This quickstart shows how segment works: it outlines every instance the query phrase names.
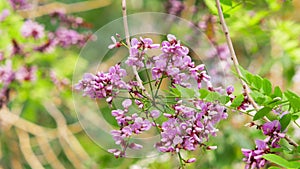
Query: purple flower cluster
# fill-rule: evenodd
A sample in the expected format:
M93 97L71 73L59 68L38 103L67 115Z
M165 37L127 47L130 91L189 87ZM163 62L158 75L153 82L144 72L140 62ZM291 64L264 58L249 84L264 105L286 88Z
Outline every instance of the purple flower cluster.
M170 14L179 16L183 10L184 10L185 6L182 1L178 0L168 0L165 6L168 13Z
M80 33L74 28L86 26L82 18L72 16L61 13L57 19L60 19L62 24L53 32L46 31L44 26L35 21L29 19L24 21L23 25L21 26L19 30L24 39L32 38L36 42L24 44L19 38L12 38L8 40L11 42L8 46L3 46L3 50L0 51L0 85L1 89L0 94L0 107L9 102L9 92L14 90L16 85L10 85L16 83L22 83L27 81L32 82L36 80L36 74L38 67L34 65L30 65L26 63L34 63L32 61L28 62L27 59L36 52L50 52L56 47L69 47L75 45L82 46L91 35ZM16 23L9 23L14 20L5 19L10 15L10 10L6 9L0 12L0 21L4 26L0 31L1 33L6 34L12 29L6 25L14 25ZM21 10L29 8L31 6L28 0L8 0L13 10ZM55 83L58 84L58 80L56 79ZM63 85L64 81L59 83ZM17 34L16 37L20 37Z
M11 7L15 10L20 10L25 9L30 7L30 5L27 0L9 0Z
M127 99L122 102L122 106L124 107L124 110L117 109L112 111L112 116L114 116L118 123L120 127L120 130L112 130L111 133L116 144L121 146L121 150L116 149L112 149L108 150L109 152L113 153L115 157L121 157L125 156L126 147L137 150L142 148L142 145L136 144L138 143L129 142L128 139L134 134L140 134L145 131L147 131L151 128L153 124L148 120L142 117L135 113L129 115L128 108L132 105L132 101L129 99ZM137 105L138 105L136 101L135 103Z
M20 67L17 71L14 71L12 65L12 61L10 60L6 60L5 65L0 65L0 88L1 86L0 95L0 107L2 107L2 105L8 102L9 96L10 84L14 83L21 83L25 81L35 81L36 77L36 72L37 68L34 66L28 67L30 66L24 66Z
M270 148L278 148L280 147L279 143L280 139L285 137L285 134L281 132L281 126L279 121L278 120L274 120L274 121L263 124L261 128L263 132L263 134L267 136L264 140L256 140L256 147L254 150L248 149L242 149L243 154L245 157L242 161L246 162L245 169L250 169L260 168L264 167L267 162L262 156L265 154L272 153Z
M218 129L214 126L218 123L223 119L226 119L228 115L227 114L224 107L208 102L204 102L200 100L193 100L193 107L189 107L185 105L180 101L172 107L175 109L175 114L170 114L164 113L164 116L168 118L168 120L162 123L161 141L156 145L159 151L164 152L178 152L182 149L186 150L193 151L199 146L203 145L209 138L209 136L216 136Z
M58 28L53 32L49 32L47 35L47 41L44 43L40 45L35 46L34 49L35 51L44 52L49 52L53 51L54 47L59 46L65 48L71 47L72 46L76 46L76 45L80 47L83 46L90 36L91 35L87 34L80 33L74 28L80 28L78 27L83 26L83 19L79 17L69 16L62 12L55 12L49 15L53 17L60 19L60 24ZM33 37L35 39L39 39L44 37L45 35L45 27L36 22L31 20L26 20L28 21L25 21L21 29L21 33L25 38L29 37Z
M126 148L139 149L143 147L139 144L130 142L130 138L135 134L139 134L150 129L152 126L157 128L161 135L161 139L155 146L159 151L164 152L178 153L181 150L193 151L199 146L206 146L205 144L209 139L210 136L215 136L218 131L216 124L228 117L224 107L210 102L205 102L196 98L190 98L191 100L187 102L179 99L168 107L172 113L162 110L158 105L160 101L151 90L153 97L145 95L145 91L140 89L137 81L132 80L125 82L126 71L120 68L120 63L110 68L108 73L99 72L95 75L88 73L84 75L82 80L75 86L75 89L83 91L83 95L87 95L92 98L105 98L108 103L112 104L113 98L117 96L122 89L131 96L122 102L123 109L112 110L112 115L116 120L119 126L119 130L113 130L111 133L116 144L120 145L121 149L112 149L108 150L117 157L124 157ZM177 84L190 89L192 85L189 80L195 80L198 88L202 88L202 82L206 82L208 90L214 90L210 81L210 76L207 75L204 64L196 65L189 55L189 49L181 44L174 35L168 34L167 41L163 41L161 44L156 44L149 38L131 39L130 56L125 60L125 64L129 66L134 66L139 70L149 72L148 77L148 83L154 82L158 91L159 87L158 82L165 78L169 80L171 87L176 87ZM110 49L126 46L123 41L118 41L112 36L113 43L107 47ZM147 52L152 49L160 49L162 53L153 57L148 56ZM160 123L155 122L162 114L168 119ZM130 112L129 107L134 105L140 112ZM192 158L187 160L182 160L186 163L191 163L196 160ZM207 146L207 149L214 150L216 146ZM227 92L233 92L233 88L229 88Z
M140 41L137 40L139 39L133 38L131 41L130 55L126 61L125 63L130 66L136 66L138 70L139 69L142 68L146 65L144 65L145 56L147 49L155 49L160 47L160 45L158 44L153 44L153 43L152 39L148 38L142 39L144 38L140 38Z
M120 90L124 89L129 91L130 87L126 82L121 79L127 75L126 70L122 69L119 64L116 65L110 68L108 73L99 72L95 74L87 73L83 76L83 79L79 81L79 83L75 85L75 89L77 90L81 90L83 91L83 95L86 95L92 98L108 98L105 100L109 103L111 103L113 99L119 92L119 90Z
M62 10L57 10L51 13L50 16L52 19L52 23L55 23L59 21L60 23L61 24L66 26L67 27L77 28L81 26L86 26L83 24L86 24L82 18L81 17L77 17L69 15L66 14L64 10L60 9Z
M170 78L173 84L178 84L184 87L191 87L191 84L188 82L192 79L196 80L197 84L198 84L198 88L201 88L201 84L203 81L207 83L207 86L212 87L210 80L210 76L207 75L205 68L203 64L195 66L195 65L190 56L188 56L189 50L187 47L181 45L180 40L177 41L174 35L169 34L167 37L169 41L163 41L162 44L161 51L164 52L160 55L153 57L154 62L152 70L152 77L157 80L161 77L166 76Z
M87 39L86 39L87 37L85 35L81 34L74 30L61 27L56 30L53 37L53 43L58 44L60 46L64 48L71 47L69 46L76 45L83 46Z

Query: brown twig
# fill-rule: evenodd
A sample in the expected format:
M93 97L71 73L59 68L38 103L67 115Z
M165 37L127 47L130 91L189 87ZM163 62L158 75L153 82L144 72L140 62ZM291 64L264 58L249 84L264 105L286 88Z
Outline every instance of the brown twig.
M5 126L5 124L9 124L14 126L27 132L35 135L36 136L45 137L49 139L55 139L56 137L56 131L52 129L44 127L38 125L21 118L17 115L10 112L9 111L6 107L2 107L4 108L0 109L0 120Z
M228 47L229 47L230 52L234 67L238 75L246 95L247 95L249 101L253 106L256 110L259 110L259 107L253 99L250 94L250 92L249 88L247 84L242 78L243 76L239 68L239 64L234 48L231 40L229 31L225 21L221 7L220 1L218 0L216 0L217 7L220 20L220 23L222 27L223 32L224 32Z
M92 161L89 156L88 154L81 145L67 126L67 123L63 115L59 109L50 101L45 101L44 106L49 113L54 119L56 121L58 128L57 126L59 136L59 140L62 145L62 147L66 153L66 154L70 160L74 163L74 167L77 168L82 168L84 163L81 162L90 162Z
M22 130L18 129L16 129L18 137L19 137L20 148L25 159L27 161L31 168L42 169L44 168L40 162L37 157L34 153L31 146L29 137L28 133Z
M220 0L216 0L217 10L218 8L218 13L223 32L224 32L227 44L229 48L234 67L237 73L243 87L245 93L249 101L257 112L260 108L251 96L250 93L249 87L246 82L242 79L243 76L239 68L239 64L234 48L231 40L229 31L224 18L223 13L220 2ZM298 148L298 144L287 136L285 136L285 138L291 146L292 145ZM269 119L265 117L263 118L265 121L269 121Z
M126 43L130 51L130 36L128 26L126 4L126 0L122 0L122 8L123 22L124 28L126 39ZM151 97L149 93L148 94L144 86L143 87L143 83L137 71L136 66L133 66L133 72L135 76L138 83L139 87L143 92L144 90L144 92L149 99L151 99Z
M42 137L36 137L37 140L39 144L39 148L40 147L42 152L43 152L44 157L47 159L48 164L49 164L53 167L51 168L59 169L63 169L65 168L62 163L58 160L57 156L50 145L48 140L46 138Z

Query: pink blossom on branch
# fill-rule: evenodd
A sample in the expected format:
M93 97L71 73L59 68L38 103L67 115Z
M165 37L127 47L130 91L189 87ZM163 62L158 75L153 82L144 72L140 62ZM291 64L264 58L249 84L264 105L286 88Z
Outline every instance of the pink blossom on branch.
M40 39L40 38L44 37L45 33L44 35L44 27L36 22L31 20L26 20L28 21L25 21L21 29L21 32L24 37L32 37L36 39Z

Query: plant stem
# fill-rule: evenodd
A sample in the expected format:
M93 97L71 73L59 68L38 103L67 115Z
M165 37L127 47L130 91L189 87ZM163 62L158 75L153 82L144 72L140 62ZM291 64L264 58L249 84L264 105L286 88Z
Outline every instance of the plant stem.
M220 0L216 0L216 3L221 26L222 26L222 29L225 35L226 41L230 51L232 61L239 78L244 90L245 94L246 94L249 101L255 109L257 111L260 109L256 102L253 99L250 94L249 86L247 84L242 78L243 76L239 68L239 64L234 48L231 40L229 31L224 18L223 13L221 6ZM285 138L291 146L292 145L298 148L298 144L295 141L291 140L286 134ZM263 120L268 121L266 122L270 121L268 118L264 117Z
M183 159L180 153L180 151L177 153L179 158L180 164L182 169L184 169Z
M129 51L130 51L130 36L128 26L127 16L126 5L126 0L122 0L122 9L123 21L124 29L125 33L126 41ZM144 91L145 95L150 99L151 97L147 92L144 86L143 85L142 81L137 71L136 66L133 66L133 72L135 76L139 86L142 91Z
M234 67L238 75L244 90L244 91L248 98L250 103L251 103L256 110L259 110L259 107L253 99L250 94L249 87L247 84L241 77L243 77L243 76L239 68L239 64L234 48L231 40L229 31L225 21L221 7L220 0L216 0L216 2L218 10L219 17L220 19L220 23L222 27L223 32L224 32L228 47L229 47L230 52Z
M163 78L163 75L160 80L157 88L155 93L155 97L157 97L158 91L162 82Z
M149 83L152 97L153 101L155 99L153 94L153 90L152 83L149 81L151 81L149 73L147 68L146 65L145 61L144 60L144 65L147 77L147 78L150 83Z

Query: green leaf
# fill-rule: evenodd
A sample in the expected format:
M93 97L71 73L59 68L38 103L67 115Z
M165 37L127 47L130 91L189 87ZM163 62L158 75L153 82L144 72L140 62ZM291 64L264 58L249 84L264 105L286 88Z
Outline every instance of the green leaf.
M261 109L254 115L253 119L254 121L262 118L268 114L268 113L273 109L269 107L265 107Z
M279 148L271 148L270 151L274 153L275 152L282 152L283 150L283 148L281 147Z
M274 89L274 97L278 97L282 98L282 92L279 86L276 86Z
M269 161L279 165L286 168L293 168L296 166L293 166L293 165L289 163L290 162L281 157L277 155L273 154L266 154L262 156L264 157L263 158Z
M294 121L298 119L299 117L299 115L292 115L292 120Z
M230 0L220 0L220 1L223 5L232 6L232 1Z
M217 6L216 8L215 1L213 0L204 0L205 3L208 8L211 12L213 14L217 15L218 13Z
M246 79L249 85L250 84L253 82L254 76L252 74L248 73L246 73L245 76Z
M181 94L177 88L170 88L170 90L163 90L163 91L176 97L181 97Z
M200 97L200 99L204 99L209 93L209 91L205 89L199 89Z
M287 98L289 100L290 104L294 111L295 112L296 112L300 111L300 103L299 105L300 101L300 97L296 94L290 91L285 92L284 94Z
M274 166L272 166L267 169L281 169L281 168Z
M221 96L219 93L215 92L210 92L206 97L205 99L210 102L217 101L215 100L220 100L220 96Z
M300 163L300 162L296 161L291 161L289 162L292 167L293 165L293 168L298 168L299 169Z
M245 95L241 94L237 96L233 101L231 105L231 107L234 107L235 108L241 105L241 104L244 100L244 96Z
M260 76L256 75L253 77L253 84L256 89L260 90L262 86L262 82L263 80Z
M180 86L181 85L175 85L176 89L179 89L177 90L181 93L181 97L185 97L190 98L195 96L195 91L192 89Z
M249 94L253 97L253 98L255 102L261 105L265 102L266 99L264 95L261 93L257 91L254 91Z
M267 79L264 78L262 82L264 83L262 83L263 87L262 85L264 93L267 95L271 95L272 91L272 86L271 82Z
M291 121L292 116L290 115L292 114L285 114L279 121L281 125L281 131L284 131L287 127Z
M229 102L230 101L230 97L228 96L224 96L226 95L222 96L219 98L219 100L221 104L225 104Z

